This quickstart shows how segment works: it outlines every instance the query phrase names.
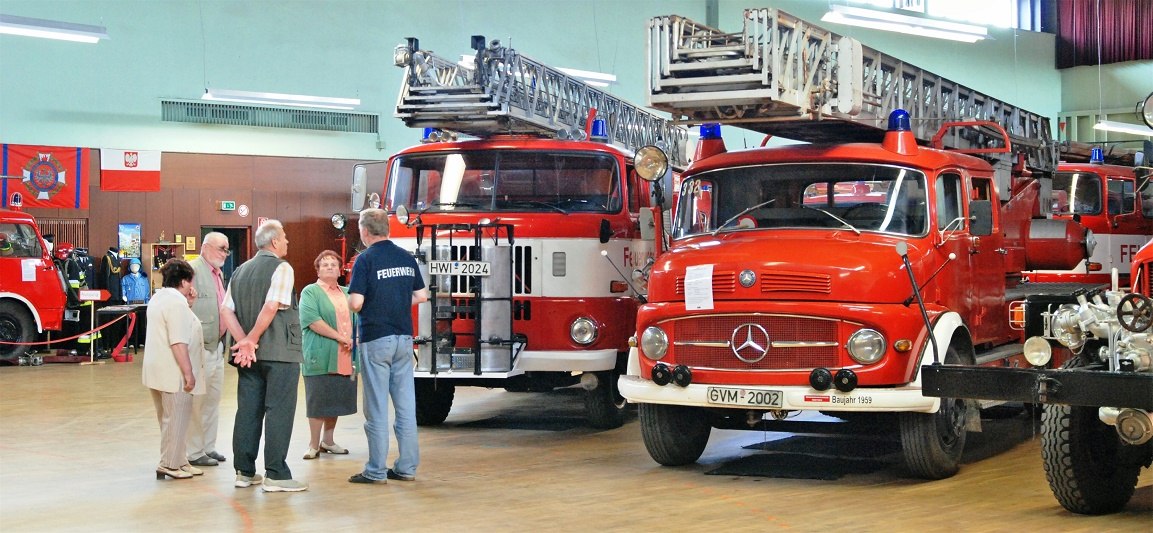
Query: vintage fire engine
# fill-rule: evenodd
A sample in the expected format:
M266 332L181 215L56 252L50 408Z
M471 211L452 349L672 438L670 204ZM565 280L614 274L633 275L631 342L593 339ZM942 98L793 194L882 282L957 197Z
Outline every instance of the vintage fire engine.
M742 33L726 33L674 15L650 22L650 105L697 123L727 122L760 132L819 144L727 152L717 126L703 127L694 162L682 175L669 248L658 256L650 272L648 303L641 307L627 369L619 384L622 395L639 405L642 435L650 456L663 465L682 465L700 458L713 428L789 431L791 413L818 411L846 420L893 425L910 475L937 480L955 474L968 431L980 428L977 402L923 396L919 371L922 363L1008 364L1023 357L1020 333L1009 326L1010 303L1027 294L1069 293L1074 286L1022 282L1022 271L1071 268L1087 256L1087 231L1074 221L1048 215L1057 153L1045 118L997 100L773 9L747 9Z
M1119 270L1121 285L1128 285L1131 263L1135 253L1153 237L1153 185L1150 181L1150 168L1102 164L1100 149L1095 149L1091 163L1061 163L1054 177L1051 195L1051 207L1054 218L1078 218L1081 224L1092 230L1096 243L1093 255L1069 271L1044 270L1026 273L1029 281L1048 282L1060 282L1064 281L1109 283L1111 270Z
M426 128L426 143L400 151L388 160L382 206L399 214L390 229L392 241L415 254L432 296L415 311L417 358L416 379L418 423L439 425L450 412L456 386L502 387L512 391L539 391L579 384L587 388L587 413L591 425L607 428L621 426L626 403L616 390L617 378L623 370L638 303L646 289L636 270L646 268L654 255L656 225L652 220L659 189L637 175L633 150L661 142L672 154L683 154L688 131L564 73L475 35L475 64L471 68L420 49L416 38L396 48L396 64L406 69L396 113L409 127ZM476 140L455 140L457 134L473 136Z
M1038 368L986 368L936 364L922 367L925 395L1012 401L1043 405L1041 443L1044 466L1051 490L1061 505L1073 513L1100 514L1122 510L1133 494L1141 469L1153 465L1153 299L1153 241L1138 251L1132 263L1132 292L1126 293L1116 289L1066 297L1029 298L1019 314L1028 338L1024 346L1027 358ZM1056 370L1044 367L1059 352L1075 354Z
M68 309L68 287L61 271L53 260L52 253L40 233L34 217L26 213L9 210L0 210L0 360L11 361L32 350L27 344L35 341L39 333L61 330L65 318L77 320L77 311ZM71 245L61 243L60 249L71 249Z

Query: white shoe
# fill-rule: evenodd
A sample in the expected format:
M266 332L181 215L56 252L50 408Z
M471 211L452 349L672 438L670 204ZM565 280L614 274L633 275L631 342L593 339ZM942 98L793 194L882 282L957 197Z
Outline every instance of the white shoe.
M246 488L255 485L261 485L264 481L261 475L255 474L252 476L246 476L238 472L236 476L235 487L240 488Z
M308 484L294 479L281 480L265 479L262 488L266 492L299 492L307 490L309 488Z

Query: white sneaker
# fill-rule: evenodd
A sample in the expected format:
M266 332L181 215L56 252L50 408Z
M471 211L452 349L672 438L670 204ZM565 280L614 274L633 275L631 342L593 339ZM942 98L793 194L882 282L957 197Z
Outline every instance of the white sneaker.
M246 488L255 485L259 485L265 481L260 474L255 474L252 476L246 476L238 472L236 476L235 487L240 488Z
M307 490L309 488L308 484L294 479L281 480L265 479L262 488L266 492L299 492Z

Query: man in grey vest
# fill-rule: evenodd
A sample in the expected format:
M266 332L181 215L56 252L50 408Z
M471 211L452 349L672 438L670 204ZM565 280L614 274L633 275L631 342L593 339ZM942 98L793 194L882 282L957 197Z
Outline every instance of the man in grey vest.
M193 283L198 297L191 308L201 322L203 331L205 370L202 380L206 386L205 394L193 396L192 414L188 430L186 445L189 463L195 466L215 466L227 459L216 448L220 400L222 395L224 368L222 339L226 328L220 318L219 309L225 295L222 268L230 255L228 237L218 232L210 232L203 237L200 256L190 262L195 274Z
M238 368L237 407L233 436L236 474L235 486L241 488L262 483L264 492L297 492L307 490L308 484L293 479L286 460L294 420L301 363L303 362L299 316L293 289L294 273L292 267L282 259L288 252L288 241L281 222L269 219L257 229L254 241L259 250L254 257L237 268L231 280L220 311L221 319L235 340L233 363ZM265 443L264 454L265 480L254 472L263 428Z

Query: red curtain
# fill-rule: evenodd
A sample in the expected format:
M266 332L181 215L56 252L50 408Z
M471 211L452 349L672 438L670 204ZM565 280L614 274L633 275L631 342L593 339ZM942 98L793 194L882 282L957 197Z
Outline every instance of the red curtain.
M1098 30L1101 34L1100 64L1105 64L1128 61L1153 59L1153 32L1150 25L1153 18L1153 2L1146 0L1057 0L1058 27L1056 45L1056 68L1063 68L1098 64Z

